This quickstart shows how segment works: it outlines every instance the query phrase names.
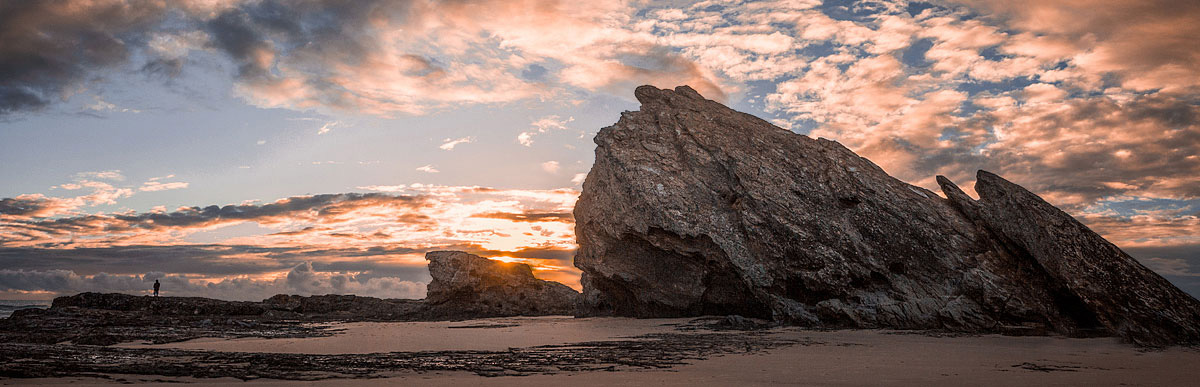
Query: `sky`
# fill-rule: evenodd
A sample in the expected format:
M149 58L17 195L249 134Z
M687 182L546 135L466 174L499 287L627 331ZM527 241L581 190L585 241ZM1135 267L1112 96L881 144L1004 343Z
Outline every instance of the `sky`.
M637 110L633 87L690 85L703 95L801 134L837 140L900 179L938 192L934 176L945 175L970 191L976 169L993 171L1046 198L1194 296L1200 294L1200 38L1200 2L1147 0L757 1L241 1L78 0L0 2L0 299L45 299L86 290L143 293L159 278L166 294L258 301L277 293L422 298L429 279L423 256L426 251L452 249L534 266L536 276L579 287L571 210L593 158L592 136L627 110Z

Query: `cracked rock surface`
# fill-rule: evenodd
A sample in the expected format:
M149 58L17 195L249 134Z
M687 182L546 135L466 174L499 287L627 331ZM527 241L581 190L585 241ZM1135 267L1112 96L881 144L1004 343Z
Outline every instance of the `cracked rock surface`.
M1066 213L1019 186L989 172L979 170L975 187L981 199L974 201L946 178L938 175L938 181L949 200L965 215L1022 256L1031 259L1068 292L1076 296L1095 321L1107 331L1135 342L1152 345L1195 342L1200 338L1200 306L1195 299L1146 268L1120 249Z
M642 108L623 113L619 121L596 135L595 164L586 179L574 213L579 247L574 263L582 272L584 314L655 317L735 314L815 327L927 329L1018 334L1117 335L1139 344L1156 345L1197 342L1200 304L1070 217L1020 187L989 174L980 179L981 202L947 191L952 200L893 178L876 165L834 141L805 137L706 99L685 85L670 91L643 85L634 92Z

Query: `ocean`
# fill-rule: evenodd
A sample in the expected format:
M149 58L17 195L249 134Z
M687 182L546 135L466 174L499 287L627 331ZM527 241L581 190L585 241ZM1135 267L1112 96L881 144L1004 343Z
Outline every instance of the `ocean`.
M48 300L0 300L0 318L8 318L15 310L31 308L48 308L52 302Z

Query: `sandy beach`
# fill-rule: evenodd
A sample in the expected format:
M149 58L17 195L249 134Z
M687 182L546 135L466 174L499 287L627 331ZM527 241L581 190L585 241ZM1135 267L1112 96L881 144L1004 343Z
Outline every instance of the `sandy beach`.
M1032 385L1188 385L1200 377L1200 349L1175 347L1162 350L1142 350L1109 338L1014 337L991 335L945 337L909 332L878 330L813 331L796 328L775 328L765 332L769 337L793 340L795 344L754 352L718 355L686 361L683 365L658 369L615 367L611 370L489 377L466 372L398 372L383 378L303 381L173 378L142 375L1 380L1 384L73 385L136 382L180 382L208 385L276 386L281 385L345 386L356 385L477 385L500 386L653 384L664 385ZM376 323L336 324L341 333L334 336L296 339L203 339L160 345L127 342L120 347L161 348L234 352L305 353L326 355L427 351L492 351L510 348L565 344L588 341L621 340L648 334L673 333L704 334L712 331L694 328L688 319L575 318L555 317L499 318L454 322Z
M234 339L205 338L176 343L149 345L142 343L125 343L117 346L131 348L165 348L235 352L301 353L316 354L360 354L386 352L443 351L494 351L517 348L615 339L674 331L673 324L685 323L691 319L576 318L566 316L494 318L454 322L362 322L335 324L332 328L342 330L337 335L325 337L286 339L250 338Z

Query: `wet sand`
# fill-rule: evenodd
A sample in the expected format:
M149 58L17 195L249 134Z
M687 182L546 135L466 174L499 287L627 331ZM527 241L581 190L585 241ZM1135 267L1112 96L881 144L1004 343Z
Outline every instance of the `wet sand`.
M667 369L618 369L614 371L563 372L522 376L485 377L465 372L400 372L376 379L338 379L306 381L169 378L140 375L108 375L109 379L91 378L7 379L0 384L76 385L94 383L149 382L183 382L201 385L285 386L438 385L532 386L549 385L607 385L622 384L675 386L708 385L1184 385L1193 385L1200 377L1200 349L1182 348L1148 351L1125 345L1112 338L1073 339L1054 337L1011 337L991 335L952 337L939 337L903 332L872 330L812 331L793 328L777 328L770 331L771 336L797 340L798 344L743 354L718 355ZM601 340L615 340L650 333L677 332L672 324L687 324L687 319L638 320L609 318L577 319L566 317L492 319L457 322L393 323L356 323L340 325L346 330L337 336L301 339L260 339L198 340L164 345L124 344L130 346L240 351L325 354L441 350L495 350L504 348Z
M333 328L345 330L329 337L282 339L253 338L231 339L209 338L151 346L144 343L125 343L116 346L135 348L163 348L241 352L297 353L322 354L357 354L389 352L469 350L491 351L525 347L620 339L654 333L675 332L673 324L687 323L691 319L574 318L569 316L547 316L542 317L494 318L455 322L363 322L338 324Z

